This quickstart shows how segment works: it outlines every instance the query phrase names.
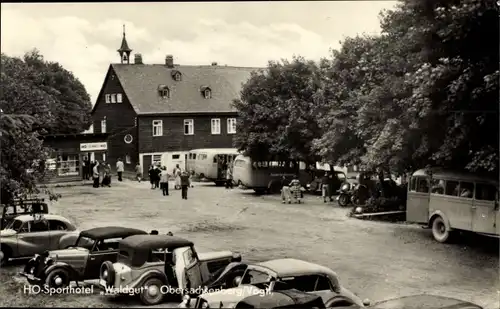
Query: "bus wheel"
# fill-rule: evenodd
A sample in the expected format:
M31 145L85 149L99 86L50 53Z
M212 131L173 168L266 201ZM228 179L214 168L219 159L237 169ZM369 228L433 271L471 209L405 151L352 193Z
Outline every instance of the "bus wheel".
M442 217L438 216L437 215L432 222L432 233L435 240L441 243L445 243L449 240L450 236L450 231L447 230L446 226Z

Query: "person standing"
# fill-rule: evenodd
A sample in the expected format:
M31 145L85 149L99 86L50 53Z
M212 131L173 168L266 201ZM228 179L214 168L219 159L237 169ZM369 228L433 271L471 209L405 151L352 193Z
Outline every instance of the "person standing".
M190 178L187 172L182 172L180 176L181 193L182 199L186 199L187 201L188 197L187 195L188 193L188 189L191 183Z
M285 204L288 200L288 203L291 203L291 196L290 183L286 178L285 176L282 176L281 183L280 181L281 187L281 191L282 203Z
M93 168L92 172L93 182L93 187L95 188L99 188L99 162L96 160L94 165Z
M176 164L176 166L173 171L173 174L175 178L175 184L174 188L177 190L181 188L181 180L180 178L182 171L179 166L179 164Z
M118 181L122 181L122 178L124 170L124 164L121 158L118 158L118 160L116 164L116 168L118 176Z
M165 166L163 166L161 171L160 180L160 187L162 190L163 196L168 196L169 194L169 184L168 182L169 176L167 172L167 170Z
M140 182L141 182L142 178L142 169L140 163L137 163L135 167L136 177L137 181Z
M155 183L154 181L155 187L155 188L159 188L160 186L160 180L161 170L159 165L156 165L154 169Z
M324 203L328 202L327 201L327 197L330 196L329 187L330 181L328 172L325 172L324 176L322 178L321 183L321 187L322 195Z
M153 165L150 165L149 169L148 170L148 174L151 186L151 189L154 189L155 179L154 173L155 173Z
M226 189L233 189L233 171L232 164L230 164L227 166L226 173Z
M111 167L109 163L104 163L103 166L103 176L101 185L102 187L106 186L111 187Z
M88 173L87 158L85 157L83 157L82 164L82 180L87 180L88 178Z

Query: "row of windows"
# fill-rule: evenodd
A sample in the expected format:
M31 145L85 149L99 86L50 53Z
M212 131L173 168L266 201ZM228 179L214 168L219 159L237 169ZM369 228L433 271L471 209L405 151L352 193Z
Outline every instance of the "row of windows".
M105 97L105 102L108 103L122 103L123 101L122 95L121 93L117 93L115 94L106 94Z
M166 86L162 86L158 91L159 96L163 99L167 99L171 97L171 93L170 89ZM212 97L211 91L210 89L206 89L202 91L202 94L205 99L211 99Z
M463 181L457 181L438 179L433 179L429 182L427 178L419 177L415 177L411 179L410 186L410 191L412 192L429 193L443 195L466 198L474 198L478 200L494 201L496 197L496 189L493 185Z
M163 136L163 120L152 120L152 135L156 137L157 136ZM185 119L183 124L184 128L184 135L194 135L194 119ZM211 119L211 134L218 135L216 134L221 134L221 121L219 118ZM236 118L228 118L227 121L227 134L236 134Z

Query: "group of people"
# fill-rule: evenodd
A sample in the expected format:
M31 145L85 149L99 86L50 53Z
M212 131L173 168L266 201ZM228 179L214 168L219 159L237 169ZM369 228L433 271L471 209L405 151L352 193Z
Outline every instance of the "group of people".
M300 203L303 197L303 193L304 189L301 184L297 177L295 176L291 181L287 180L285 176L282 176L281 185L281 191L282 203L284 204L288 201L289 205L292 201L292 199L297 202Z
M83 174L82 176L83 180L89 180L92 176L93 184L93 188L106 187L104 186L111 187L111 178L112 174L111 170L111 166L109 162L100 162L96 160L92 162L89 158L84 157L83 164ZM116 168L118 177L118 181L123 181L124 164L121 158L119 158L116 164Z
M151 185L151 189L161 188L163 196L169 196L169 179L171 175L168 173L166 167L159 164L154 164L149 167L148 174L150 181ZM174 189L181 189L181 193L182 199L188 199L188 188L192 186L191 183L191 179L190 174L180 168L179 164L177 164L173 171L172 175L175 177L175 182ZM139 175L138 180L140 181Z

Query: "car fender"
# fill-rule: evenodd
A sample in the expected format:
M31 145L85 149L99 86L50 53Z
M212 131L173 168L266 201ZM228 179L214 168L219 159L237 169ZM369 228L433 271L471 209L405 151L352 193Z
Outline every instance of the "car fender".
M18 252L17 241L13 240L14 239L7 238L3 239L2 237L0 245L0 249L4 249L4 250L9 252L10 256L9 257L13 258L18 257L19 253Z
M435 217L440 216L443 220L447 231L451 231L452 229L448 218L442 211L438 210L435 210L429 217L429 227L433 226L432 225L432 221L433 221Z
M158 270L154 269L155 270L151 270L144 273L138 278L134 280L129 284L127 286L131 288L141 287L148 279L153 278L153 277L158 278L163 281L164 284L167 285L168 281L164 273Z
M239 262L234 262L230 263L224 268L220 274L216 275L216 277L209 281L211 282L207 283L207 287L219 286L226 282L225 281L226 277L232 274L237 271L239 271L243 272L247 269L248 265L247 263Z
M64 235L59 239L59 249L65 249L71 246L75 246L76 245L76 241L79 235L79 232L74 231Z
M69 280L73 281L78 279L79 278L79 274L73 267L66 263L62 262L53 262L55 263L47 267L44 271L45 278L46 277L53 271L57 269L62 269L67 270L71 277L71 279Z

